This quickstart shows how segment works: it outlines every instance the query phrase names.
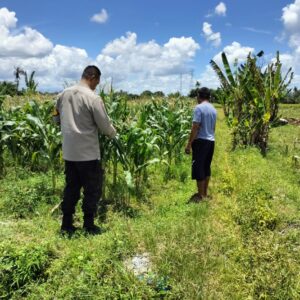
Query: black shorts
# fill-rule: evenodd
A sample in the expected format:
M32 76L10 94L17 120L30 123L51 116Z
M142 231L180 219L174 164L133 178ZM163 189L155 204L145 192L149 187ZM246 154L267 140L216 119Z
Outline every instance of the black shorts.
M210 177L211 173L211 169L210 168L213 156L214 150L214 146L215 142L213 141L202 139L195 139L192 144L192 179L194 179L198 181L203 181L206 177Z

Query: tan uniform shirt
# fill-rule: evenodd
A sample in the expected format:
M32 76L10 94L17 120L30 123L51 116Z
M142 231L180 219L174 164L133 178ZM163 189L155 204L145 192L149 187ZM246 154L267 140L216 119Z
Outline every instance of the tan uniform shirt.
M98 130L111 138L115 137L116 131L109 119L104 106L102 99L85 84L82 82L64 90L59 96L56 105L57 115L55 118L57 123L61 124L63 159L70 161L86 161L100 159L100 151L98 134Z

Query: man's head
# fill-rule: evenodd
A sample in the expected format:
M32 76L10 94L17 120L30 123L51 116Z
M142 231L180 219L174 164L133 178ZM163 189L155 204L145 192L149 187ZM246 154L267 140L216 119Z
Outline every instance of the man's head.
M100 81L101 72L99 68L95 66L91 65L92 66L87 66L84 70L82 74L81 80L85 81L92 90L95 90Z
M197 94L197 98L198 102L201 102L206 100L209 101L210 99L211 94L210 89L207 88L207 87L203 87L199 89Z

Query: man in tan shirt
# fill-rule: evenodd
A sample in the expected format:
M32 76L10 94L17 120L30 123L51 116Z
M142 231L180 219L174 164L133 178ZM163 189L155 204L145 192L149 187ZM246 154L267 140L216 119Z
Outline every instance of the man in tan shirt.
M73 233L76 229L73 225L73 215L75 212L75 207L80 197L80 190L83 188L84 197L82 207L84 214L84 221L83 228L89 233L95 234L100 233L100 228L94 224L94 218L97 208L98 202L101 196L103 172L100 165L100 149L99 144L98 131L112 138L116 136L116 131L109 119L104 106L102 99L94 92L100 81L101 71L95 66L87 66L84 70L82 76L81 81L77 84L64 90L58 97L54 119L61 127L63 157L65 161L65 167L66 185L64 191L62 206L63 218L61 228L61 232Z

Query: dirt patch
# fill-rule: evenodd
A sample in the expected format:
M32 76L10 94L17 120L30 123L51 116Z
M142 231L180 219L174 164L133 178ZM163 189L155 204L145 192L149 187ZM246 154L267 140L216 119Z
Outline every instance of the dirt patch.
M300 126L300 119L292 118L286 118L286 120L287 120L289 124Z

